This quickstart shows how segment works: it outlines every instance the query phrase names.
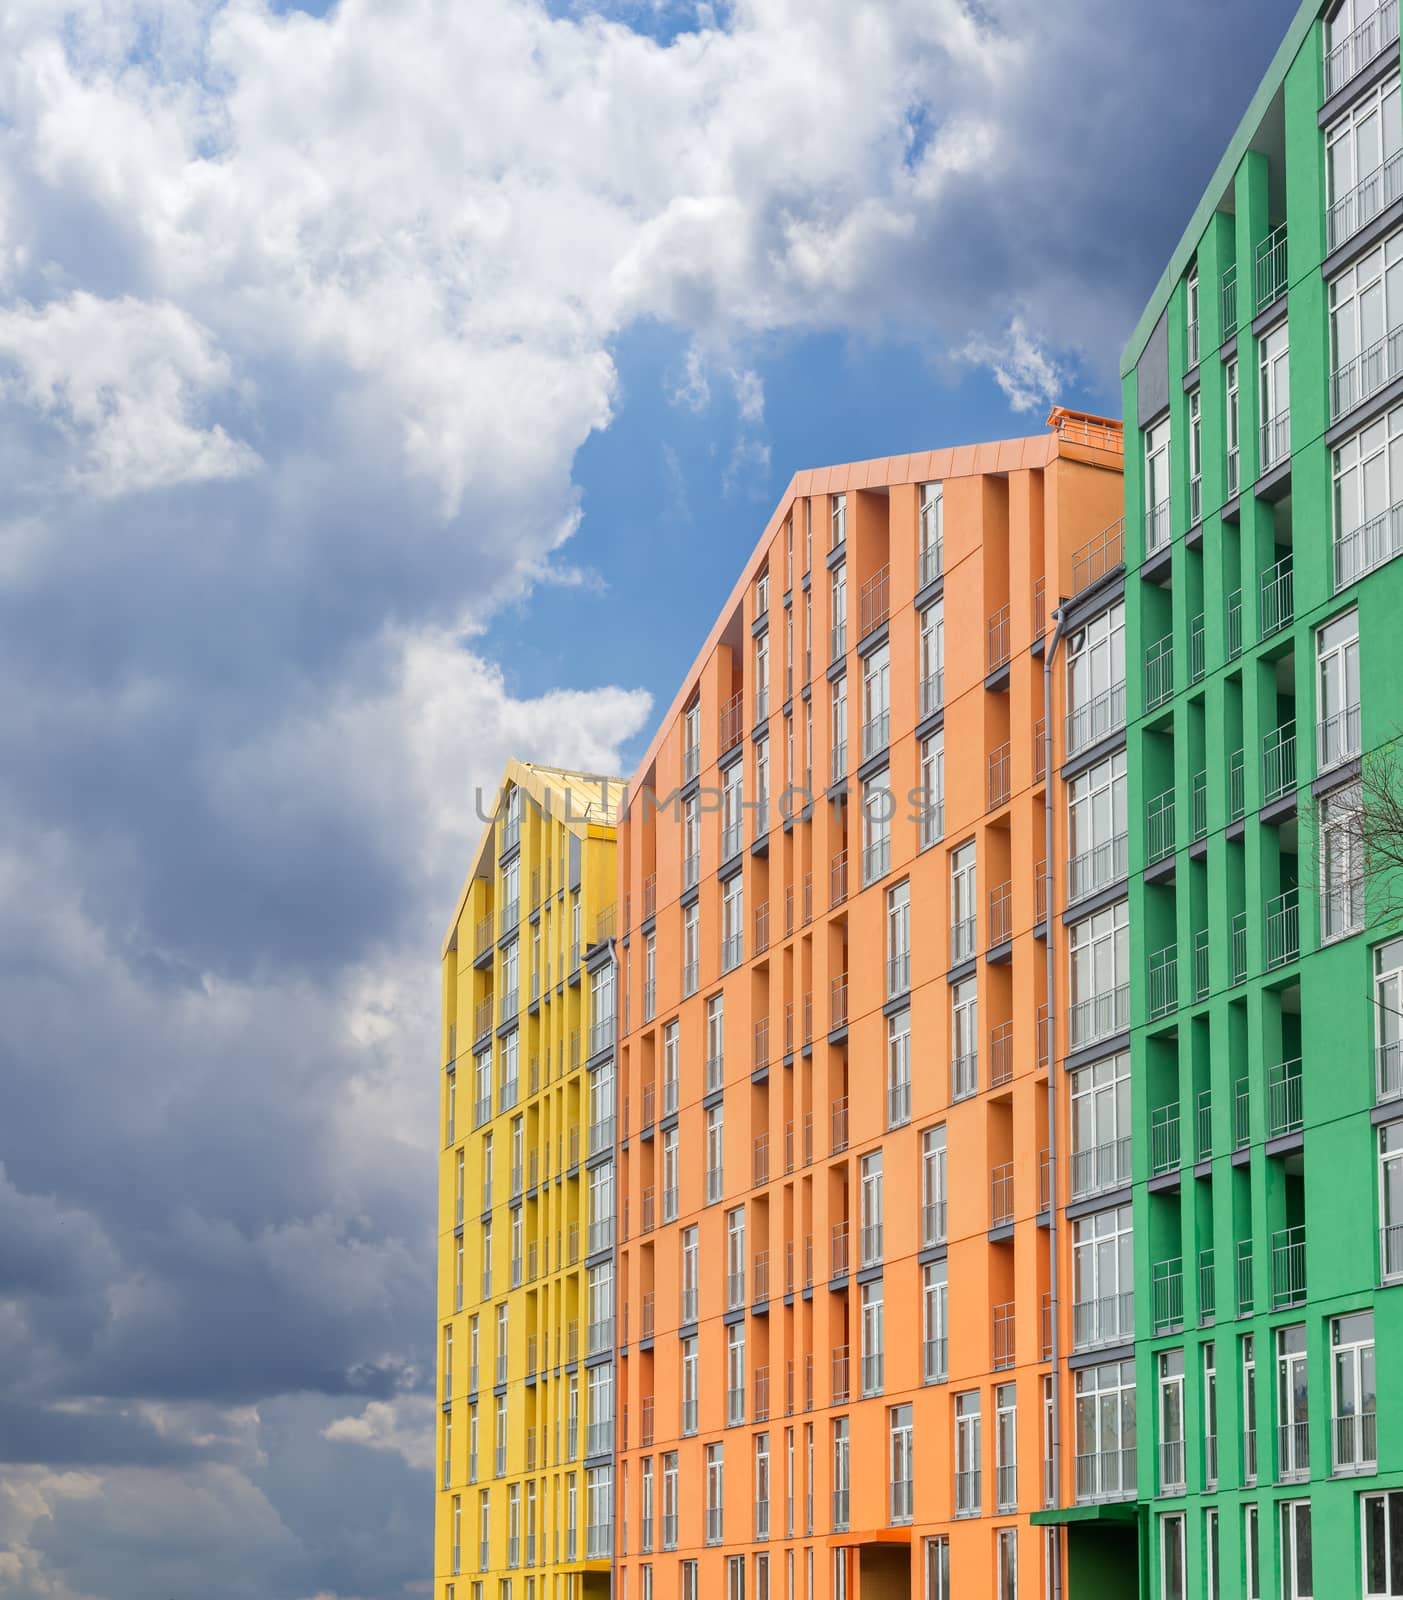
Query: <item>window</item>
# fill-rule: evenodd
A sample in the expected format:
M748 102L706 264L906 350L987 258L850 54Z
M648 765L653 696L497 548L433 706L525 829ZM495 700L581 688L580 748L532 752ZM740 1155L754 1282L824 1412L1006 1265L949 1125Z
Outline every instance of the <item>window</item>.
M708 1107L706 1115L706 1203L711 1204L721 1200L723 1192L724 1160L724 1113L722 1105Z
M1403 504L1403 406L1399 406L1340 445L1333 454L1335 566L1335 588L1342 589L1365 573L1403 552L1403 521L1392 514L1394 507Z
M770 1448L768 1432L754 1436L754 1536L756 1540L769 1539L770 1487Z
M745 1283L745 1208L741 1206L730 1210L726 1216L727 1258L727 1310L735 1310L744 1307Z
M662 1222L667 1223L675 1222L678 1214L679 1153L679 1131L674 1126L662 1134Z
M1403 1096L1403 939L1395 939L1377 948L1374 955L1375 987L1376 1094L1380 1103Z
M1128 869L1128 837L1125 751L1119 751L1071 780L1068 786L1068 900L1072 901L1097 892L1126 877Z
M1325 69L1325 92L1328 97L1340 89L1378 54L1385 45L1398 38L1398 12L1384 0L1341 0L1326 17L1324 29Z
M588 1247L590 1255L612 1248L614 1243L614 1187L612 1162L606 1162L590 1171L589 1178L589 1230Z
M684 1327L696 1322L698 1314L699 1260L699 1241L698 1228L695 1224L682 1229L680 1236L681 1262L681 1301L679 1317L680 1325Z
M890 823L893 807L888 775L885 771L865 781L863 788L862 801L863 823L863 883L868 885L885 876L890 867Z
M612 1064L607 1064L589 1070L589 1107L588 1148L591 1156L612 1147L614 1136L614 1078Z
M683 932L682 949L683 953L682 992L684 998L694 995L699 985L699 957L700 935L698 903L694 902L683 908Z
M739 1321L726 1329L727 1347L726 1355L727 1399L727 1426L737 1426L743 1424L745 1419L745 1324Z
M1243 1432L1243 1479L1246 1484L1255 1483L1257 1476L1257 1403L1254 1335L1242 1337L1242 1410Z
M981 1508L981 1434L980 1395L976 1390L956 1395L955 1404L955 1491L955 1515L960 1516L978 1515Z
M1075 1492L1078 1503L1135 1496L1136 1488L1136 1399L1134 1361L1127 1360L1083 1368L1075 1372Z
M680 1562L680 1578L681 1600L700 1600L699 1575L699 1562L695 1559L687 1559Z
M724 1061L724 995L718 994L708 998L706 1005L706 1089L709 1094L722 1086Z
M758 724L765 721L769 713L769 644L768 631L759 635L754 642L754 683L755 704L754 721Z
M923 1247L945 1242L947 1235L947 1175L945 1126L941 1125L923 1131L921 1151L922 1207L921 1243Z
M924 1383L944 1382L948 1374L948 1277L947 1262L927 1263L923 1268L922 1298L923 1352L922 1374Z
M746 1557L742 1555L726 1557L727 1580L726 1600L745 1600Z
M1358 619L1357 611L1351 608L1320 628L1317 634L1317 724L1318 764L1321 771L1326 771L1359 754L1361 746L1361 716Z
M1000 1528L997 1534L997 1590L998 1600L1017 1600L1018 1590L1017 1559L1017 1528Z
M888 1469L889 1481L889 1521L893 1524L909 1523L912 1517L913 1503L913 1416L911 1404L890 1407L888 1414L889 1432Z
M1226 419L1227 491L1230 497L1238 493L1240 482L1240 431L1239 376L1238 362L1235 357L1226 364Z
M1124 606L1118 601L1068 638L1068 706L1066 736L1066 755L1072 756L1125 726L1125 683Z
M588 1307L589 1311L588 1354L599 1354L612 1346L613 1321L613 1262L605 1262L588 1270Z
M924 1542L925 1600L951 1600L949 1543L948 1536L942 1535L928 1538Z
M723 972L730 971L743 960L743 921L744 913L743 874L738 872L724 883L722 891L722 947L721 966Z
M861 1297L862 1376L864 1395L880 1394L884 1381L884 1307L882 1282L880 1280L862 1285Z
M1131 1091L1129 1054L1125 1051L1070 1074L1071 1143L1072 1147L1071 1191L1074 1200L1123 1186L1131 1181Z
M1187 1600L1186 1581L1185 1534L1184 1517L1180 1514L1162 1516L1160 1520L1161 1594L1163 1600Z
M970 959L975 955L977 936L977 863L975 842L971 840L954 851L950 859L950 906L951 928L949 959L952 967Z
M769 785L770 763L768 738L763 738L755 742L753 749L755 784L754 813L754 837L760 838L768 831L769 815Z
M452 1431L452 1412L451 1407L444 1413L442 1440L442 1486L445 1490L451 1486Z
M831 691L831 781L835 786L843 781L847 772L847 703L846 676L838 678L833 684Z
M903 881L886 892L886 998L891 999L908 992L911 985L910 900L910 881Z
M519 1085L518 1051L519 1047L518 1033L514 1027L501 1044L502 1066L498 1109L500 1113L509 1110L517 1104Z
M1199 277L1196 263L1190 270L1186 284L1186 366L1190 368L1198 364L1200 349L1199 326Z
M1260 1551L1259 1530L1260 1526L1259 1509L1254 1503L1244 1507L1244 1560L1246 1584L1245 1600L1261 1600L1260 1579Z
M883 1216L882 1151L878 1150L860 1158L860 1206L861 1210L860 1255L860 1266L864 1268L881 1262L883 1246Z
M724 769L721 777L722 795L721 817L722 827L721 860L727 861L739 854L743 847L743 767L740 760L736 760Z
M610 1556L612 1547L612 1472L609 1466L586 1469L585 1478L586 1506L586 1557L593 1559L602 1559Z
M1129 1023L1128 993L1129 925L1127 901L1119 901L1072 925L1069 942L1070 982L1069 1033L1073 1050L1125 1030Z
M1287 458L1290 452L1289 369L1289 329L1284 321L1262 337L1259 347L1260 470L1264 472Z
M474 1057L474 1127L482 1127L492 1116L492 1080L490 1051L485 1050Z
M845 1531L849 1524L849 1495L850 1491L849 1470L849 1423L847 1417L837 1417L833 1423L833 1527L835 1531Z
M918 811L920 822L920 845L923 850L939 841L944 833L944 733L943 728L921 741L920 756L920 787Z
M1375 1352L1373 1312L1368 1310L1330 1319L1332 1366L1333 1432L1333 1468L1336 1473L1373 1472L1377 1467Z
M919 517L919 556L918 587L923 587L941 575L943 570L943 485L939 483L927 483L920 486Z
M1304 1325L1295 1325L1277 1330L1278 1478L1283 1481L1309 1475L1309 1399Z
M705 1454L706 1474L706 1540L708 1544L719 1543L723 1537L724 1495L724 1454L721 1442L707 1445Z
M910 1015L908 1010L902 1010L887 1019L887 1050L888 1062L887 1085L887 1125L890 1130L909 1123L911 1112L911 1056Z
M1017 1508L1017 1429L1016 1386L1012 1383L1004 1383L995 1388L996 1509L999 1513L1012 1512Z
M847 603L846 566L841 563L833 568L830 579L830 615L831 629L830 634L831 656L834 661L840 660L846 653Z
M1160 1352L1157 1358L1158 1388L1160 1483L1160 1493L1180 1493L1185 1485L1184 1357L1182 1349Z
M1336 420L1398 375L1395 335L1403 324L1403 231L1386 240L1329 284L1332 375L1331 384L1331 414Z
M886 748L890 742L889 647L885 643L863 659L863 698L862 759L866 761Z
M1311 1508L1309 1500L1285 1501L1280 1505L1282 1590L1283 1600L1313 1600L1314 1593L1312 1564Z
M1145 548L1148 556L1168 544L1170 537L1170 427L1167 415L1160 423L1146 430L1145 441Z
M944 704L944 626L942 597L919 612L919 715L923 718L931 716L942 709Z
M1216 1346L1212 1340L1203 1345L1203 1414L1202 1419L1204 1454L1204 1481L1206 1489L1211 1490L1218 1486L1216 1360Z
M1399 157L1403 126L1400 122L1399 77L1395 74L1359 98L1326 130L1327 249L1332 250L1350 238L1403 193L1400 186Z
M1361 1502L1364 1561L1364 1594L1367 1600L1389 1600L1403 1594L1403 1491L1394 1490L1390 1492L1363 1496Z
M679 1485L679 1459L676 1451L662 1455L662 1503L661 1544L664 1551L676 1549L678 1537Z
M846 536L846 494L837 494L832 497L831 506L831 535L830 548L835 548L844 543Z
M1072 1226L1073 1258L1073 1344L1079 1350L1133 1339L1133 1242L1131 1206L1125 1205L1075 1220Z
M978 1086L978 1016L977 979L970 977L954 985L951 992L952 1016L952 1099L961 1099L974 1093Z
M1364 842L1361 821L1362 790L1358 783L1322 797L1320 804L1320 905L1322 941L1330 941L1361 931L1364 919Z
M693 1335L682 1340L681 1361L681 1419L680 1432L684 1437L696 1434L698 1423L699 1369L697 1336Z

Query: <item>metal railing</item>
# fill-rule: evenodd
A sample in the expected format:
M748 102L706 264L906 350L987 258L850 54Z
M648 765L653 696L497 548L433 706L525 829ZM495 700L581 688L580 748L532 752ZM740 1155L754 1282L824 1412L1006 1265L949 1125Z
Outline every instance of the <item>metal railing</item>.
M1145 698L1147 711L1154 710L1171 698L1174 690L1173 675L1173 636L1170 632L1146 648L1145 656Z
M1369 571L1403 553L1403 501L1355 528L1337 533L1335 544L1335 587L1338 591Z
M1254 1249L1252 1240L1241 1240L1237 1242L1236 1259L1236 1285L1238 1316L1243 1317L1253 1314L1255 1304L1255 1295L1253 1275Z
M1362 1412L1334 1416L1332 1420L1333 1448L1333 1468L1336 1473L1350 1473L1371 1472L1377 1469L1377 1418L1374 1409Z
M1177 945L1168 945L1151 954L1149 958L1149 1015L1151 1020L1158 1020L1178 1008L1177 968Z
M1224 339L1230 338L1236 333L1238 325L1237 286L1237 269L1235 264L1230 266L1223 272L1221 280L1221 299L1223 335Z
M1403 328L1395 328L1333 372L1331 378L1331 404L1332 420L1336 420L1370 397L1403 372Z
M1167 1494L1182 1492L1185 1486L1185 1449L1183 1440L1161 1440L1160 1457L1160 1491Z
M1297 1058L1270 1067L1268 1078L1268 1137L1277 1137L1300 1131L1303 1125L1301 1059Z
M1241 654L1243 644L1242 625L1242 594L1240 588L1229 593L1226 602L1226 653L1228 659L1234 659Z
M961 1099L976 1093L978 1086L978 1050L972 1050L952 1055L952 1099Z
M981 1512L981 1474L979 1469L957 1471L955 1475L955 1513L957 1517L976 1516Z
M1010 796L1011 768L1010 743L1006 742L987 756L987 807L992 810L1006 803Z
M1234 1092L1234 1149L1241 1149L1250 1143L1250 1081L1245 1076L1236 1081Z
M1076 1501L1083 1502L1133 1497L1136 1491L1136 1453L1134 1448L1115 1448L1075 1454L1074 1483Z
M1261 576L1260 597L1260 632L1263 639L1289 625L1293 618L1293 572L1292 557L1288 554L1266 570Z
M863 722L861 730L862 755L865 761L888 747L890 740L890 712L884 710Z
M1152 1267L1152 1311L1154 1332L1158 1334L1183 1326L1183 1268L1182 1257L1174 1257L1155 1262Z
M1403 195L1403 151L1395 151L1330 205L1327 214L1327 249L1334 250L1357 233L1378 215Z
M1403 1038L1376 1045L1376 1094L1379 1102L1385 1102L1403 1096Z
M990 1031L990 1087L998 1087L1010 1081L1013 1076L1013 1027L1011 1021L1000 1024Z
M1154 865L1174 853L1176 845L1175 810L1175 795L1172 787L1147 802L1147 859L1149 865Z
M1278 1423L1278 1481L1299 1480L1309 1476L1309 1423L1303 1419Z
M991 1168L990 1227L998 1227L1011 1224L1014 1217L1014 1169L1012 1163L1003 1163Z
M1181 1143L1179 1105L1177 1101L1152 1110L1151 1121L1151 1174L1157 1176L1179 1169L1181 1161Z
M836 1155L848 1148L848 1097L845 1095L837 1098L832 1102L830 1112L831 1154Z
M1068 899L1073 902L1126 877L1128 870L1128 834L1123 832L1084 851L1068 860Z
M1016 1335L1015 1302L1009 1301L994 1306L992 1313L992 1366L995 1371L1014 1366L1016 1358Z
M1210 939L1209 930L1205 928L1196 932L1194 936L1193 959L1193 996L1195 1003L1200 1002L1208 997L1210 990Z
M831 1375L831 1402L836 1405L846 1403L850 1396L850 1348L846 1345L835 1347L832 1352Z
M1122 1292L1073 1303L1073 1345L1078 1350L1130 1341L1134 1336L1133 1291Z
M1296 783L1296 725L1293 718L1263 737L1263 803L1269 804L1294 790Z
M989 617L987 627L986 663L988 672L996 671L1009 662L1011 654L1010 643L1010 618L1009 607L1006 603Z
M1268 901L1266 909L1266 964L1269 970L1298 958L1300 952L1298 890L1290 889Z
M1288 279L1287 243L1287 226L1283 221L1258 245L1255 255L1255 267L1256 311L1259 313L1274 302L1286 290Z
M1145 539L1147 556L1153 554L1169 543L1171 534L1171 502L1167 497L1154 506L1147 508L1145 515Z
M1272 1292L1272 1310L1280 1310L1304 1304L1306 1292L1305 1228L1299 1225L1278 1230L1272 1235L1271 1246Z
M724 754L741 742L744 735L744 691L736 691L720 706L718 722L718 739L719 753Z
M1230 927L1230 938L1232 973L1233 984L1244 982L1247 972L1247 918L1245 912L1234 913Z
M1072 555L1072 599L1124 562L1124 518L1119 518L1095 536Z
M889 614L889 566L885 565L863 584L859 593L859 637L864 637L887 621Z
M877 881L886 874L890 866L890 838L885 836L862 849L862 865L864 885Z
M1262 421L1259 432L1259 471L1264 472L1290 457L1290 411L1288 406Z
M1213 1249L1207 1248L1199 1251L1198 1276L1199 1314L1201 1323L1210 1323L1216 1319L1216 1282L1215 1253Z
M918 555L918 588L923 588L943 574L943 539L939 539L921 546Z
M1129 1134L1116 1139L1102 1142L1089 1149L1073 1151L1071 1155L1071 1194L1074 1201L1096 1193L1121 1187L1131 1182L1132 1141Z
M1361 747L1361 706L1356 703L1317 722L1317 749L1319 770L1323 772L1359 755Z
M1126 712L1125 686L1123 682L1111 686L1080 706L1075 708L1066 715L1066 750L1069 757L1109 736L1124 727Z
M1073 1049L1127 1029L1129 1023L1129 984L1121 984L1107 991L1073 1003L1069 1008L1069 1037Z

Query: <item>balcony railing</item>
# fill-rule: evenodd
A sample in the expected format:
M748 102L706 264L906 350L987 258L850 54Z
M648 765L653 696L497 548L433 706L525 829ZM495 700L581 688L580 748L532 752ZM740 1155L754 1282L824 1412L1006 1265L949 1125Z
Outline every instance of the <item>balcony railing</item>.
M1268 1137L1278 1137L1300 1131L1303 1125L1301 1059L1297 1058L1270 1067L1268 1078Z
M883 710L864 721L861 731L862 754L864 762L888 747L890 740L890 711Z
M1077 1453L1075 1457L1075 1496L1079 1503L1133 1497L1136 1491L1136 1453L1133 1447Z
M1014 1366L1016 1357L1016 1340L1015 1303L1010 1301L994 1306L992 1314L992 1366L995 1371Z
M1126 877L1128 870L1128 833L1121 832L1108 840L1083 851L1068 861L1068 900L1072 901L1082 898Z
M1278 1423L1278 1481L1295 1481L1309 1477L1309 1425L1307 1420L1291 1420Z
M830 1251L830 1278L838 1278L846 1274L850 1269L850 1239L849 1226L847 1221L831 1224Z
M1332 420L1336 420L1370 397L1403 372L1403 328L1394 328L1358 355L1334 371L1331 378L1331 396Z
M1282 222L1257 246L1255 263L1256 311L1260 312L1273 303L1286 290L1288 279L1287 243L1287 226Z
M1074 1002L1069 1009L1069 1027L1070 1041L1073 1048L1088 1044L1126 1029L1129 1024L1129 985L1123 984L1102 993Z
M1181 1493L1185 1486L1185 1449L1183 1440L1166 1439L1161 1442L1160 1453L1160 1491L1166 1494Z
M1093 1194L1121 1187L1131 1182L1131 1162L1132 1144L1130 1136L1126 1136L1102 1142L1089 1149L1073 1151L1071 1155L1071 1187L1073 1200L1085 1198Z
M1261 576L1260 601L1260 632L1263 640L1290 624L1293 619L1293 568L1291 556L1287 555L1266 570Z
M1403 1039L1396 1039L1376 1046L1376 1091L1378 1101L1382 1103L1403 1096Z
M958 1517L979 1515L981 1507L981 1474L978 1468L970 1470L957 1470L955 1476L956 1483L955 1512Z
M922 1207L922 1243L923 1247L945 1242L947 1235L947 1203L943 1200L925 1202Z
M952 1055L952 1098L959 1100L975 1093L978 1087L978 1053L976 1049Z
M1305 1230L1302 1225L1279 1230L1273 1234L1271 1244L1272 1288L1272 1310L1280 1310L1304 1304L1306 1294Z
M1007 803L1010 796L1011 770L1011 746L1006 742L987 756L987 807L992 810Z
M846 1488L837 1488L832 1491L833 1511L833 1526L835 1531L845 1531L849 1528L850 1508L849 1497L850 1491Z
M1175 795L1172 787L1150 800L1147 805L1147 860L1149 865L1153 865L1173 854L1176 847L1175 824Z
M1403 151L1395 151L1332 203L1327 212L1327 249L1334 250L1353 236L1403 195Z
M832 1404L846 1404L850 1395L850 1374L849 1347L845 1345L834 1349L832 1353L831 1386Z
M998 1087L1010 1081L1013 1076L1013 1031L1011 1022L1003 1022L990 1031L990 1087Z
M1338 591L1367 572L1403 553L1403 501L1357 527L1337 533L1335 545L1335 586Z
M1226 652L1228 659L1234 659L1241 654L1243 645L1242 624L1242 594L1240 588L1230 592L1226 601Z
M1245 912L1234 913L1230 926L1230 946L1232 981L1235 985L1244 981L1247 973L1247 920Z
M1155 553L1169 543L1171 524L1171 502L1167 497L1154 506L1147 508L1145 515L1145 539L1147 555Z
M1238 321L1237 288L1237 269L1235 263L1223 272L1221 280L1221 298L1223 339L1230 338L1237 331Z
M1073 1303L1073 1343L1078 1350L1125 1342L1134 1338L1133 1291L1117 1293Z
M744 691L737 691L721 705L719 715L719 753L724 754L741 742L744 734Z
M885 565L863 584L859 593L859 637L865 637L887 621L889 614L889 567Z
M1215 1253L1212 1249L1200 1249L1198 1269L1199 1276L1198 1289L1200 1322L1205 1324L1214 1321L1216 1316L1216 1286Z
M1179 1104L1176 1102L1159 1107L1151 1112L1151 1175L1158 1176L1178 1169L1181 1161L1181 1142Z
M1211 983L1210 952L1211 946L1209 930L1205 928L1197 931L1194 936L1193 996L1195 1003L1205 1000L1209 995Z
M1004 1163L991 1168L990 1227L999 1227L1011 1224L1014 1217L1014 1169L1012 1163Z
M1290 456L1290 408L1284 408L1262 421L1260 426L1259 459L1259 470L1264 473Z
M1357 703L1317 721L1317 746L1319 771L1324 772L1360 754L1361 740L1361 706Z
M1327 98L1336 93L1399 37L1399 0L1383 0L1378 5L1328 52L1325 58L1325 93Z
M1269 970L1299 957L1299 924L1298 891L1292 888L1268 901L1266 911L1266 963Z
M1255 1297L1253 1273L1254 1252L1252 1240L1241 1240L1237 1242L1236 1259L1236 1286L1238 1313L1239 1317L1251 1315L1254 1311Z
M1183 1325L1183 1265L1181 1256L1155 1262L1152 1267L1152 1303L1153 1325L1156 1334L1166 1333Z
M1076 754L1124 727L1126 711L1125 686L1123 682L1111 686L1084 704L1073 709L1066 717L1066 749L1069 757Z
M836 1155L848 1148L848 1096L842 1096L832 1102L830 1113L831 1143L831 1154Z
M1124 562L1124 518L1112 523L1074 553L1072 560L1072 599Z
M1336 1474L1374 1472L1377 1468L1377 1431L1375 1410L1333 1417L1333 1467Z
M1009 662L1011 653L1010 644L1010 619L1009 608L1006 604L988 618L986 655L987 671L994 672Z

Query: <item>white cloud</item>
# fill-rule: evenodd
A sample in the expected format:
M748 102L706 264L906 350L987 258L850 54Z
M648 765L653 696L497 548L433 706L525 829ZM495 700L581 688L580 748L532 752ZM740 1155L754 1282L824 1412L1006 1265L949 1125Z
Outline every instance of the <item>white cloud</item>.
M434 1418L435 1406L431 1396L398 1397L394 1402L371 1401L359 1414L338 1418L323 1430L323 1437L334 1442L351 1443L372 1449L390 1451L399 1455L413 1468L423 1470L432 1466L435 1434Z
M1066 375L1044 349L1031 338L1022 318L1017 316L1010 322L1003 341L973 340L958 354L963 361L987 367L1014 411L1025 412L1047 407L1057 402Z

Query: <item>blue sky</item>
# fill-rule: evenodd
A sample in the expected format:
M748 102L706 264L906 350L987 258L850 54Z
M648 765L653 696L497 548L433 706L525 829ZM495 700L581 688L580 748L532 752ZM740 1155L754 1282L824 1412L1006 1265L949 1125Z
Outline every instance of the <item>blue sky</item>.
M0 19L0 1015L0 1600L424 1600L429 1593L439 941L479 828L473 801L513 756L627 773L795 468L1040 429L1051 401L1113 409L1118 351L1290 16L1288 0L1062 0L739 0L716 8L658 0L361 0L332 7L209 0L11 0Z

